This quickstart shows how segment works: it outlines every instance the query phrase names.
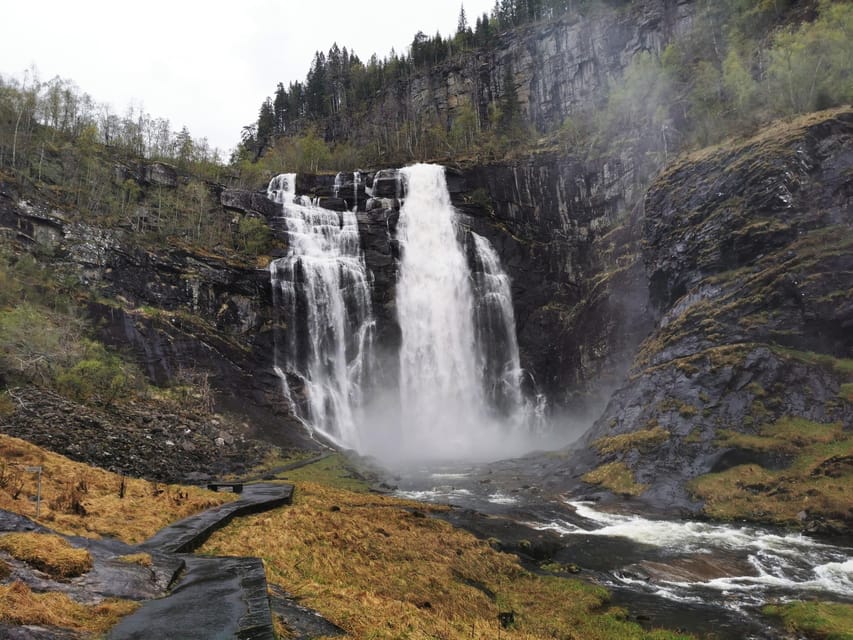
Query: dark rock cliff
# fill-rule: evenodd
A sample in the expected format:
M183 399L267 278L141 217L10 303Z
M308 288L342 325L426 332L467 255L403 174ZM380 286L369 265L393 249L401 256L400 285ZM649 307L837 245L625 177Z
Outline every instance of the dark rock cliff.
M658 178L644 198L643 255L656 328L636 354L628 384L615 393L603 415L584 438L588 459L576 472L598 468L585 479L622 494L640 494L639 500L659 508L699 508L702 498L709 514L788 522L794 519L821 527L849 527L853 514L838 505L831 488L820 485L826 477L843 478L850 476L850 432L853 416L849 393L853 345L853 113L849 109L818 114L772 127L753 139L700 152L677 163ZM742 501L740 509L730 513L715 510L720 491L731 492L727 499ZM753 473L753 485L738 476Z
M100 227L71 221L73 217L41 204L24 202L7 193L0 196L0 232L37 247L57 268L81 283L90 293L86 311L95 322L102 340L128 354L155 385L184 384L202 375L216 391L217 409L244 416L249 422L248 436L258 437L286 446L307 444L307 433L292 417L279 392L279 382L272 369L274 317L272 308L269 271L187 247L145 247L132 231ZM142 168L141 175L162 177L162 172ZM254 200L257 206L273 205L265 197Z
M463 52L436 66L417 72L387 87L374 98L367 111L354 116L346 112L326 120L327 137L338 140L348 139L359 145L383 144L389 131L388 123L434 121L449 127L464 107L472 108L481 123L487 120L490 105L506 96L505 78L511 77L524 119L541 131L560 125L566 116L600 103L612 78L618 77L636 54L643 51L661 53L669 41L689 30L695 8L692 0L645 0L627 3L615 8L600 4L585 15L571 14L549 22L530 25L498 34L497 41L487 49Z
M592 164L559 154L540 154L524 162L479 166L464 172L465 180L454 199L473 229L491 240L511 278L522 364L535 379L537 387L559 406L580 410L595 407L621 379L631 353L648 332L647 297L638 243L633 240L638 219L630 214L640 192L635 184L632 164L617 159ZM478 200L486 198L486 205L475 206Z

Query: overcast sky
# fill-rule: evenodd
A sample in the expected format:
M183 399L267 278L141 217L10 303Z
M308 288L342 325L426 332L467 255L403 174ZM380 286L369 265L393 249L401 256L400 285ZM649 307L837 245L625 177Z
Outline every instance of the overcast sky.
M462 0L151 0L130 3L123 0L43 0L5 3L2 13L3 27L0 36L0 74L18 76L34 63L43 82L57 75L71 80L96 101L109 103L121 114L132 103L154 116L169 118L174 131L186 125L195 138L206 137L211 145L227 153L237 143L241 128L255 119L262 100L273 93L278 82L303 81L316 50L328 51L333 42L356 52L363 62L374 52L382 58L394 47L397 52L405 51L418 29L431 36L438 30L444 35L454 34ZM494 0L463 0L472 27L477 17L494 6Z

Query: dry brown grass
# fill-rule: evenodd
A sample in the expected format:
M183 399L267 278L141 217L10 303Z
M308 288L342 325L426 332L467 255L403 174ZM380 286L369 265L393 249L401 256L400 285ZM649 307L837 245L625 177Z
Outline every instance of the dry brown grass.
M264 559L269 581L300 597L302 603L317 610L347 631L350 638L503 638L510 639L555 638L594 640L602 638L685 638L666 632L646 632L622 619L620 611L606 611L607 591L576 580L536 576L526 572L512 555L495 552L488 543L423 513L434 507L373 494L360 493L309 482L299 482L293 506L238 520L212 536L201 552L213 554L259 555ZM498 613L515 611L515 623L508 629L500 629Z
M92 558L86 549L75 548L65 539L53 534L25 532L21 533L10 533L0 536L0 550L5 551L15 558L23 561L57 579L67 579L81 575L92 569Z
M126 564L134 564L145 567L150 567L152 564L152 558L150 554L146 553L137 553L117 557L117 560Z
M42 466L42 501L39 521L58 532L92 537L112 536L129 543L140 542L174 521L203 510L237 498L233 494L212 492L201 488L158 484L142 480L122 477L113 473L72 461L62 456L49 452L21 439L0 435L0 508L31 517L35 516L35 505L26 498L36 495L37 474L25 471L26 466ZM124 497L119 496L123 483Z
M636 496L641 494L647 489L648 485L637 483L631 470L624 462L611 462L600 466L581 477L584 482L601 486L616 494L628 496Z
M640 430L619 435L600 438L592 444L601 454L618 453L636 449L644 453L655 449L670 438L670 433L665 429L659 426L653 428Z
M135 602L111 599L92 606L81 605L62 593L53 593L35 594L22 582L15 582L9 585L0 585L0 621L14 625L48 625L73 629L78 631L98 634L103 633L116 624L120 618L134 611L140 605Z

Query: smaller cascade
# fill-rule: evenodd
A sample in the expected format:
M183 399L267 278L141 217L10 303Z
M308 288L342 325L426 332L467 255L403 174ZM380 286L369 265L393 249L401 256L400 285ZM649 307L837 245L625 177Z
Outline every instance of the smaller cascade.
M282 379L285 393L300 418L327 437L347 446L358 446L358 414L363 403L364 387L372 369L374 325L370 298L370 280L361 251L356 216L350 211L339 213L311 205L295 195L295 174L283 174L272 179L268 189L268 198L282 205L282 220L289 246L288 255L270 263L274 302L285 326L284 339L276 341L276 371ZM291 393L290 378L295 378L302 387L298 394Z
M502 269L499 257L487 239L471 231L468 236L471 240L471 259L474 284L474 324L485 395L491 405L508 417L514 417L525 403L521 387L522 376L509 277Z
M296 174L291 173L287 174L280 174L272 178L267 189L267 197L274 202L284 205L293 203L296 196Z

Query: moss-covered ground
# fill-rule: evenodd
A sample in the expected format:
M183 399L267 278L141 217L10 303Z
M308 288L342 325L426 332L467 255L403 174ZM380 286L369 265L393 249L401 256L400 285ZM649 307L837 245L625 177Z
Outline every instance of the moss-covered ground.
M601 465L582 476L582 480L590 484L599 485L615 494L626 496L636 496L641 494L647 489L648 485L638 483L635 479L633 471L623 462L609 462Z
M819 640L853 640L853 604L818 602L794 602L778 605L767 605L762 611L767 615L780 618L788 630L800 637Z

